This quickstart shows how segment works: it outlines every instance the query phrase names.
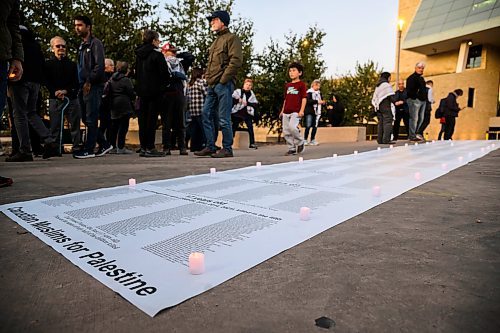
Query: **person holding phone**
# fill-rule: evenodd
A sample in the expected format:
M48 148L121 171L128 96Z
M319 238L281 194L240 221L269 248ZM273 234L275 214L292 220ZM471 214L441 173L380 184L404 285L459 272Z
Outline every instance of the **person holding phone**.
M444 140L452 140L453 135L456 121L456 117L458 117L458 113L466 107L459 107L457 102L457 98L463 95L463 89L455 89L454 91L449 93L446 99L444 114L445 118L445 127Z

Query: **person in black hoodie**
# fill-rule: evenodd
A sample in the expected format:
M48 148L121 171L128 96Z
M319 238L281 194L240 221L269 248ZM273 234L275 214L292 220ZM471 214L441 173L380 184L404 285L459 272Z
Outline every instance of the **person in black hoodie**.
M128 63L119 61L117 64L117 72L113 74L109 83L110 105L111 117L110 142L113 146L117 147L116 152L118 154L130 154L133 152L125 148L125 141L128 130L130 117L133 112L133 101L135 101L135 94L132 82L127 76L129 67Z
M452 92L450 92L446 98L445 108L444 112L445 120L445 127L444 140L451 140L454 132L456 117L458 117L458 113L465 107L460 108L457 102L457 98L463 95L463 89L457 89Z
M140 156L147 157L161 157L165 155L161 152L158 152L155 147L155 137L159 110L163 107L163 101L164 95L170 83L170 75L167 63L159 48L159 34L155 31L147 29L143 33L143 44L138 47L135 51L136 57L135 71L136 75L136 90L137 94L140 98L139 121L139 138L141 147Z
M331 92L329 100L326 103L328 123L327 127L337 127L341 126L344 120L345 108L339 96Z
M20 27L24 52L23 75L20 81L10 83L10 92L12 97L14 121L20 145L19 150L15 155L6 158L6 162L18 162L33 161L28 122L30 123L33 128L43 141L45 143L43 157L45 159L58 155L57 146L49 131L37 113L37 102L40 89L40 85L43 79L44 57L40 45L36 40L32 32L22 24Z
M417 134L417 130L421 125L423 123L425 112L427 97L427 91L425 81L422 75L425 67L424 63L418 62L415 66L415 72L408 77L406 82L407 84L407 101L409 108L409 128L408 135L410 141L419 141L423 140L423 137Z
M60 134L61 127L63 124L61 117L62 108L65 104L64 97L69 98L69 103L64 112L64 114L69 124L73 147L73 151L78 150L81 138L80 129L81 114L77 97L79 87L78 80L78 76L76 63L67 58L67 46L65 40L59 36L55 36L50 41L51 50L55 55L45 63L44 73L45 77L45 84L49 92L49 105L50 127L51 134L59 146L63 144Z

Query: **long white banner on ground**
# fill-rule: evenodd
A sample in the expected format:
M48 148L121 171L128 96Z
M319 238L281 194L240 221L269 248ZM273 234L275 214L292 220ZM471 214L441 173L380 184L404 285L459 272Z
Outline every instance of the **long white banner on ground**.
M174 306L215 286L276 255L344 221L486 154L499 146L487 141L460 141L456 142L440 142L385 149L343 156L243 168L224 172L121 186L4 205L0 207L1 211L83 270L128 300L152 317L163 309ZM188 269L188 256L194 252L202 252L205 256L205 274L191 275ZM301 206L311 208L310 218L304 221L298 217Z

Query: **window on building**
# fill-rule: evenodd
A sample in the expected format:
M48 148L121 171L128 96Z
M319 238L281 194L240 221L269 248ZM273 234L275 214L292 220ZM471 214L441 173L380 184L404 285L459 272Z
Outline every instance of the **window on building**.
M466 69L467 68L479 68L481 65L481 63L482 45L477 45L469 48L467 59Z
M474 106L475 88L469 88L468 91L467 107L471 108L475 107Z

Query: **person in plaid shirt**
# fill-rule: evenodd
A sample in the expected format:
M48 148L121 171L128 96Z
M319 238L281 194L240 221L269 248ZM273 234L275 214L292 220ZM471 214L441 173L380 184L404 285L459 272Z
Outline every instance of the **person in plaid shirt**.
M187 111L191 118L188 131L189 131L191 139L190 150L192 152L202 150L206 143L201 116L204 103L207 92L207 84L203 78L204 71L200 68L193 68L190 81L189 82L187 90Z

